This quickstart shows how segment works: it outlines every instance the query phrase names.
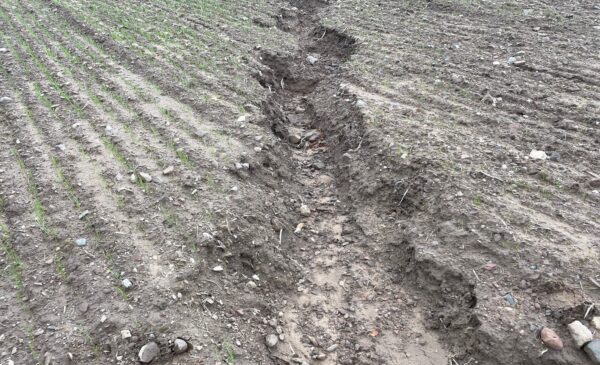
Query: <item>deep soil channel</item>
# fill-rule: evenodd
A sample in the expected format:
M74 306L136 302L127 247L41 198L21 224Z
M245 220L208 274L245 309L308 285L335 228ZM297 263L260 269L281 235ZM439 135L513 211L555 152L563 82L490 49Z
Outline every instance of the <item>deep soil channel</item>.
M304 270L306 277L296 284L298 295L289 302L283 313L283 318L289 325L281 329L290 347L280 345L272 356L284 363L306 363L312 360L322 360L324 364L377 364L388 363L417 364L438 364L447 362L447 355L438 342L435 334L427 331L422 324L420 309L412 305L419 300L397 277L395 268L389 266L388 260L382 260L385 250L384 245L366 236L354 220L355 206L346 199L351 186L344 172L346 152L360 150L363 137L363 120L355 97L346 93L340 86L344 79L344 62L348 60L357 47L356 40L336 30L319 26L318 12L323 3L311 2L292 2L292 11L282 10L278 24L280 28L297 36L302 49L295 55L261 54L266 69L256 78L271 93L262 107L273 133L290 146L293 172L299 183L300 200L311 212L301 212L296 217L299 224L296 232L305 242L302 254L311 267ZM344 100L345 106L330 100ZM407 265L411 258L405 258Z

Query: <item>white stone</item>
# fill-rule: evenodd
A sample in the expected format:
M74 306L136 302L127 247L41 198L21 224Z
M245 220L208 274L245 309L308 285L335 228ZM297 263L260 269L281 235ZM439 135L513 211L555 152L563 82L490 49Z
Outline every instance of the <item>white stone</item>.
M151 182L153 179L151 175L147 173L143 172L139 172L140 177L146 182Z
M530 158L538 160L544 160L548 159L548 158L547 154L543 151L539 151L534 149L530 153Z
M132 337L131 332L129 330L125 329L121 331L121 335L122 339L128 339Z
M303 204L302 204L300 208L300 213L305 216L309 216L311 212L309 207L307 205Z
M570 332L572 337L579 348L583 347L585 344L593 339L593 335L589 329L579 321L574 321L568 325L569 332Z
M267 347L271 348L276 346L279 341L278 337L276 335L272 334L268 335L267 335L265 339L265 344L266 342Z
M600 331L600 316L596 316L592 318L591 324L596 330Z
M162 171L163 175L167 175L171 174L174 170L174 167L173 166L169 166L167 167Z
M173 350L173 352L176 354L180 354L186 352L188 348L188 345L186 341L182 339L178 338L174 341Z

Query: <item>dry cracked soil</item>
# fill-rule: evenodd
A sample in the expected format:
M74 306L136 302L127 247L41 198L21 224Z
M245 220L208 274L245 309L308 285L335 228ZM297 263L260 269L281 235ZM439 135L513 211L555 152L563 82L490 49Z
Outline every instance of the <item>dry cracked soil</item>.
M600 3L588 0L566 2L527 0L235 0L3 0L0 7L0 364L391 364L395 365L594 364L567 325L577 320L590 330L582 341L600 341ZM543 328L552 329L562 341L562 347L540 335Z

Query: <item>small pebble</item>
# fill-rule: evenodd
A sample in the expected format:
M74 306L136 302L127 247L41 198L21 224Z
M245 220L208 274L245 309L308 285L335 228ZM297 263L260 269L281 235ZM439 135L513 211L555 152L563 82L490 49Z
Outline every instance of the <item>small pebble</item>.
M176 354L180 354L186 352L188 349L188 344L185 340L178 338L174 341L173 350L173 352Z
M174 171L174 167L173 166L169 166L165 168L162 172L163 175L168 175L170 174Z
M279 341L278 337L276 335L272 334L265 336L265 342L267 346L267 347L272 348L276 346Z
M557 335L555 331L549 328L545 327L540 331L540 337L543 342L550 348L556 350L562 350L563 346L563 343L559 336Z
M127 339L131 338L132 336L130 331L126 329L121 331L121 335L122 339L126 340Z
M139 176L146 182L152 182L153 179L151 175L147 173L143 172L139 172Z

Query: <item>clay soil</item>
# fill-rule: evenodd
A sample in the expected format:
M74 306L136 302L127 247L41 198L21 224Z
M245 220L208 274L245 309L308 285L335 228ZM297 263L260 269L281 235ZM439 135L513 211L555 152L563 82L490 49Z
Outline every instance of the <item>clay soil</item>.
M141 346L154 341L160 349L151 364L452 364L592 364L570 337L566 324L578 319L595 332L590 320L600 314L600 5L587 0L573 2L448 0L415 1L369 0L247 0L231 1L5 0L0 7L0 364L138 364ZM548 348L538 336L542 327L553 328L565 344L561 351ZM173 343L178 338L187 342L187 351L178 354Z

